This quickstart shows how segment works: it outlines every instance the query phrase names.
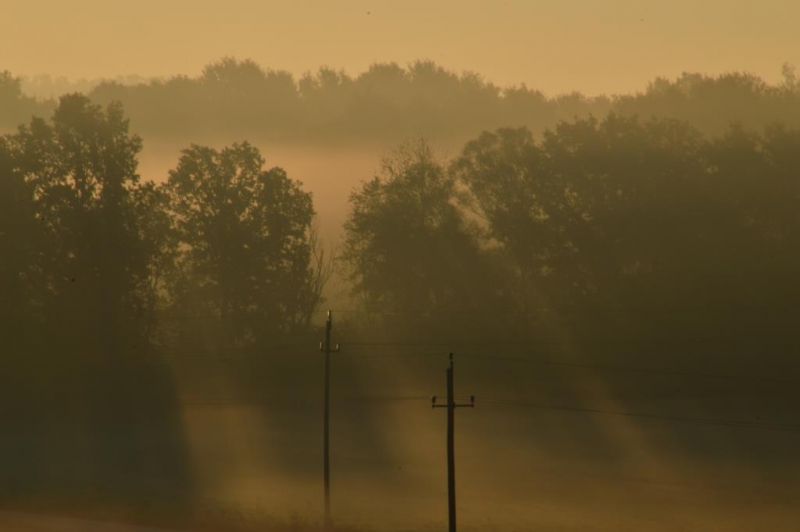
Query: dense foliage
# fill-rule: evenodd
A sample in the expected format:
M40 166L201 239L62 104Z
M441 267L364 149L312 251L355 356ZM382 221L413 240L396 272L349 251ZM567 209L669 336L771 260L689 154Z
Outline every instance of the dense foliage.
M174 307L187 314L220 316L229 332L228 343L270 337L308 325L320 297L311 274L312 247L310 228L314 213L310 194L306 192L280 168L263 169L264 161L257 149L247 144L236 144L220 151L195 145L184 151L176 169L171 172L167 185L170 214L175 223L178 246L177 271L172 293Z
M721 335L718 346L742 341L725 332L746 324L753 339L790 340L788 316L780 309L789 308L799 295L792 277L800 266L800 183L797 172L800 161L800 133L775 126L758 135L733 126L718 138L708 139L686 123L669 120L642 120L611 115L605 120L588 119L560 124L537 141L528 129L500 129L471 140L446 171L422 149L400 168L366 183L353 197L353 209L347 228L349 261L358 291L369 301L379 301L385 311L407 312L409 307L435 313L428 317L449 330L467 312L492 312L481 321L486 331L468 327L469 335L480 335L504 325L508 334L539 337L552 330L554 318L571 329L574 337L595 338L600 334L647 340L669 336ZM496 312L499 303L507 312Z

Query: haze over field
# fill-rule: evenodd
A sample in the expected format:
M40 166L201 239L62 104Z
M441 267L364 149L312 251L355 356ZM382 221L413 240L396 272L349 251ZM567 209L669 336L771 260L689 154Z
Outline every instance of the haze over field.
M655 1L343 1L339 2L4 0L0 15L0 427L0 527L37 530L190 530L196 532L426 531L444 529L447 519L445 411L430 406L441 405L449 353L455 353L455 400L477 402L455 414L457 508L461 530L795 531L800 520L800 337L797 332L800 258L800 6L797 2ZM333 309L330 363L332 526L325 526L322 490L323 354L327 308Z

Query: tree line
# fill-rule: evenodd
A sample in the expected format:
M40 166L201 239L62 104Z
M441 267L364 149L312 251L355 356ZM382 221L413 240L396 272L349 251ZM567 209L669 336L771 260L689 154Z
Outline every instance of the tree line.
M683 120L610 115L562 122L540 135L525 127L481 132L450 160L441 159L423 140L405 143L386 159L381 169L353 191L337 268L347 276L357 311L342 323L344 337L427 342L482 342L488 345L562 346L598 356L622 342L639 357L677 356L677 349L702 356L706 349L791 353L798 347L793 310L800 293L795 277L800 269L800 129L775 124L757 132L737 124L712 137ZM308 346L316 339L312 316L318 311L330 266L313 232L314 203L311 194L279 167L270 167L256 148L244 142L217 149L194 144L184 150L164 184L141 179L136 168L142 140L134 134L119 102L100 106L84 95L63 96L49 119L35 118L0 138L0 336L5 370L0 396L2 420L12 436L0 442L0 455L15 458L2 469L3 487L50 484L64 490L90 480L108 492L156 493L168 483L187 493L186 451L178 419L178 399L165 354L246 351L256 360L265 347L299 335Z
M781 83L769 84L757 76L737 72L713 76L685 73L673 80L658 78L640 93L590 97L576 92L549 97L528 86L500 87L471 72L457 74L429 61L419 61L403 67L395 63L378 63L356 76L327 67L297 78L287 71L265 69L252 61L227 58L208 64L197 77L181 76L147 81L99 81L88 94L92 100L104 105L117 101L123 103L136 131L148 138L195 139L242 138L330 142L375 140L390 141L421 135L460 142L487 130L510 126L530 128L537 135L563 121L581 117L615 115L670 118L689 122L706 134L721 135L732 121L757 130L778 121L795 127L800 125L800 87L793 67L785 64ZM51 100L37 100L24 94L21 81L6 71L0 78L0 128L12 128L32 114L47 115L57 104Z
M347 275L357 302L371 319L394 312L413 328L459 326L473 316L472 335L529 336L536 326L553 328L552 319L568 320L580 330L616 330L624 321L627 333L652 334L680 316L686 330L721 330L740 322L763 323L766 309L786 309L798 295L793 278L800 264L799 182L800 131L777 124L757 133L733 124L720 136L708 137L686 122L668 119L643 119L612 114L603 119L587 118L561 123L538 137L526 128L503 128L480 134L450 161L439 160L424 141L408 143L386 160L380 172L353 192L338 268ZM195 145L185 149L164 184L142 180L136 169L142 139L131 133L120 103L103 107L78 94L63 97L50 120L36 118L0 139L0 284L4 299L2 327L5 344L48 342L83 352L120 353L131 347L176 338L208 345L250 345L309 330L331 268L312 228L314 207L311 194L279 167L268 168L259 150L245 142L218 149ZM775 324L787 320L782 314L768 318ZM197 326L202 317L217 320Z

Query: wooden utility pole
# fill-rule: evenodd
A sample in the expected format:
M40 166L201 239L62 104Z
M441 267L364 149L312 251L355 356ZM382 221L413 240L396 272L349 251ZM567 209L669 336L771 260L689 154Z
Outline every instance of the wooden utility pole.
M339 345L331 346L332 319L332 311L328 309L326 322L325 337L324 341L320 343L320 350L325 354L324 367L324 403L323 426L323 472L324 494L324 525L327 530L332 529L332 522L330 504L330 353L339 351Z
M447 408L447 460L448 482L448 512L449 532L456 532L456 505L455 482L455 462L454 439L454 414L456 408L465 407L473 408L475 405L475 396L470 396L470 403L456 404L454 397L454 368L453 353L449 354L449 366L446 371L447 387L447 404L437 404L437 397L433 395L432 402L432 408Z

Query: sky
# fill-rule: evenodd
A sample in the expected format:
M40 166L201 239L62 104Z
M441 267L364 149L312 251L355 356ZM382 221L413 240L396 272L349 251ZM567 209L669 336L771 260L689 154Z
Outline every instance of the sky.
M288 70L298 75L326 65L356 74L376 62L394 61L404 65L417 59L429 59L456 71L471 70L502 86L524 84L551 94L579 90L591 94L639 91L656 76L674 77L685 71L714 74L731 71L749 71L776 82L784 62L800 65L800 3L796 0L636 0L424 0L340 0L336 1L202 0L0 0L0 68L24 76L46 74L76 78L139 76L197 75L205 64L225 56L253 59L265 67Z

